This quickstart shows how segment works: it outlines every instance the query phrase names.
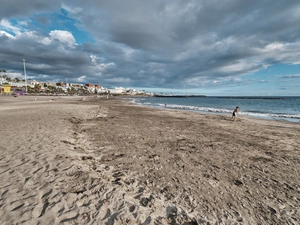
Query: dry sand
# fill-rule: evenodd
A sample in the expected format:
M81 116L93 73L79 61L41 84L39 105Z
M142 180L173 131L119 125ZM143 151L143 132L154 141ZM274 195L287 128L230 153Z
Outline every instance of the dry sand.
M80 97L39 97L36 102L33 97L0 97L0 225L21 224L105 224L109 225L130 224L182 224L186 225L207 224L300 224L300 124L286 122L262 120L239 117L235 123L230 121L231 116L198 114L194 112L152 109L128 104L116 99L90 98L80 102Z

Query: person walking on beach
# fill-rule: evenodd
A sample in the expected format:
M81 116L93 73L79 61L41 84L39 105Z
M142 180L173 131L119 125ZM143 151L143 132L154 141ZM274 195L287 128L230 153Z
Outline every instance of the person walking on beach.
M233 112L232 115L232 116L231 120L236 121L236 116L238 115L236 115L238 112L239 107L236 107Z

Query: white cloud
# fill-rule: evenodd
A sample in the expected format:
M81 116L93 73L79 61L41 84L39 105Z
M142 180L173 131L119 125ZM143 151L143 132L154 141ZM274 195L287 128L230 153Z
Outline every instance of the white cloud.
M77 78L77 81L80 82L84 82L86 77L87 76L80 76L81 77Z
M5 36L9 38L14 39L14 36L4 31L1 31L0 29L0 36Z
M50 39L54 40L54 39L58 40L63 43L66 43L69 47L73 47L76 43L76 41L72 33L68 32L69 31L59 30L54 30L49 33L50 37ZM48 40L43 41L46 43L47 41Z
M285 45L282 43L275 43L277 42L269 44L263 49L262 50L262 51L267 52L280 51L285 49Z
M0 21L0 26L4 28L2 29L8 30L6 31L10 31L17 35L21 33L20 28L17 27L10 24L11 23L7 20L3 19Z
M50 45L51 43L51 39L47 37L43 38L40 42L45 45Z
M237 77L233 78L233 81L236 82L241 82L243 80L241 78Z
M243 71L244 70L248 68L249 66L249 64L244 61L240 60L242 61L239 61L230 65L222 66L224 67L220 68L220 71L228 73L235 72Z
M91 61L96 67L98 71L97 74L101 74L106 71L106 70L110 68L114 68L116 66L114 62L105 63L99 63L99 61L101 62L101 58L100 58L95 55L90 55Z
M16 36L16 38L21 38L25 37L30 39L33 40L38 41L42 38L38 35L38 33L34 31L27 31L29 32L25 32L21 34ZM20 37L21 36L23 37Z
M300 42L286 43L273 42L263 47L259 48L254 48L254 50L257 56L257 59L261 59L259 60L264 61L271 59L278 61L282 63L291 64L300 64L299 57L300 59Z
M93 64L94 62L94 65L97 61L98 57L94 55L90 55L90 57Z
M62 4L62 8L69 12L74 14L78 13L82 11L82 8L80 7L72 7L65 5L67 4Z
M97 66L97 68L100 69L98 70L102 72L111 67L115 67L115 63L111 62L109 63L102 63Z

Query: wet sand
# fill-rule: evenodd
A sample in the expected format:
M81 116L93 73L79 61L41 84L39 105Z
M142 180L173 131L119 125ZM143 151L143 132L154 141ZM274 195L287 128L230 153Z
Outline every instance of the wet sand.
M154 109L132 105L121 100L101 98L86 98L84 102L78 97L38 97L36 102L32 96L10 97L0 97L0 188L0 224L166 224L300 224L300 170L300 124L287 122L263 120L241 117L235 122L230 121L231 115L211 115L165 109Z

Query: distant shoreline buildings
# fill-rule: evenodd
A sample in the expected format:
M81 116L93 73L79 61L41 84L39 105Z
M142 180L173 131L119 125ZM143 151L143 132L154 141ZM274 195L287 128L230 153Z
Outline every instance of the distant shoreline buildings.
M102 87L98 84L79 84L75 83L53 82L41 82L34 80L29 80L25 82L25 80L21 80L17 78L10 78L5 75L1 75L0 78L0 95L26 95L24 94L32 95L36 94L43 95L89 95L93 94L106 95L127 95L134 96L132 95L143 96L153 96L153 93L149 93L133 89L118 87L111 89ZM27 87L27 94L26 91L26 85Z

